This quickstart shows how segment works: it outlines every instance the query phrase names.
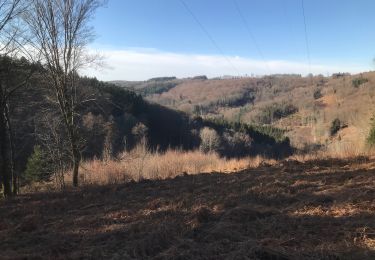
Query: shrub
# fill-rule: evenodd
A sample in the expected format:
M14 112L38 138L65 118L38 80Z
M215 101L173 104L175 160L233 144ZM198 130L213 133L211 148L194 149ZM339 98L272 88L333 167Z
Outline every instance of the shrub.
M25 175L25 180L28 182L33 182L47 180L49 177L51 172L48 167L48 163L44 159L45 157L42 150L40 146L35 146L33 152L29 158L26 166Z
M333 120L331 124L330 131L330 135L333 136L342 128L342 124L340 120L337 118Z
M367 78L362 78L363 77L359 78L356 78L352 80L352 83L353 87L357 88L361 85L369 81L368 80Z
M317 89L315 90L313 95L314 99L318 99L322 97L323 96L320 89Z

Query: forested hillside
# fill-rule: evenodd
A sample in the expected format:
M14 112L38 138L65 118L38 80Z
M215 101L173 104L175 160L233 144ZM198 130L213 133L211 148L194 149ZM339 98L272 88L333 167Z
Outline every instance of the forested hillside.
M139 94L110 83L101 82L93 78L79 77L77 91L77 95L81 100L77 109L77 120L81 137L81 150L83 159L102 158L107 156L114 158L123 151L129 151L143 139L147 139L147 146L152 150L164 151L168 148L187 150L194 150L200 147L207 152L213 150L226 157L237 157L261 154L270 157L280 158L291 154L292 149L283 131L270 127L257 127L239 123L228 123L222 120L204 120L198 116L190 116L184 112L178 111L145 101ZM46 174L48 176L57 170L59 166L69 167L69 153L66 133L58 116L59 110L51 98L53 94L43 76L44 70L43 66L30 64L23 60L3 60L3 64L10 61L12 71L16 73L32 71L32 75L28 80L27 86L17 89L9 102L9 113L12 127L15 174L21 179L22 184L31 176L24 176L28 161L37 148L43 156ZM207 140L213 136L217 138L211 144ZM209 135L202 137L202 131Z
M367 144L367 140L372 125L371 121L374 111L374 100L375 76L374 71L355 75L351 75L347 73L338 73L328 76L303 77L299 75L274 75L255 78L209 79L205 78L175 79L161 80L160 86L172 80L176 86L172 88L163 88L157 93L148 90L157 88L157 82L147 81L133 85L147 100L157 103L194 115L198 115L204 118L223 119L230 122L238 122L258 125L271 126L286 130L286 134L290 139L293 146L308 152L320 148L331 150L347 150L355 146L358 150L363 150ZM124 87L129 87L131 83L123 84L115 83ZM336 127L336 131L330 131Z
M287 260L302 259L375 259L375 120L375 71L356 74L340 73L324 76L317 73L336 70L363 71L365 67L336 66L316 63L331 60L337 62L345 61L344 52L353 62L366 60L372 47L367 38L361 38L364 31L350 31L348 43L334 41L325 35L329 21L344 20L340 13L350 6L350 14L361 22L368 15L367 27L373 19L369 1L359 9L349 1L344 5L314 2L307 5L293 1L220 1L212 5L213 1L122 1L87 0L0 0L0 259L230 259ZM255 50L244 39L238 24L241 20L254 44ZM283 26L296 19L304 25L284 33ZM107 35L103 41L92 44L97 35L94 28ZM300 45L305 42L307 63L302 62ZM319 50L328 42L339 50ZM257 41L250 27L258 34L269 37ZM282 24L279 15L282 6L285 18ZM334 38L344 39L336 29ZM357 29L359 24L345 17ZM302 39L293 30L306 34ZM314 11L318 19L308 19ZM347 45L356 52L341 49ZM310 74L272 74L273 72ZM202 44L199 35L209 40ZM208 48L210 41L217 51ZM301 6L302 16L295 13ZM254 10L265 10L253 16ZM307 32L318 27L311 36Z

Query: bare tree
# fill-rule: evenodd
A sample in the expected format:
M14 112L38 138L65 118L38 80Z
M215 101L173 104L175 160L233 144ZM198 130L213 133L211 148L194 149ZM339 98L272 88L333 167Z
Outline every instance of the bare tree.
M221 141L220 137L216 131L216 130L213 129L208 127L204 127L200 132L201 143L200 146L201 151L206 152L204 153L215 152L219 150Z
M62 132L63 127L60 118L56 117L54 112L44 112L38 119L38 123L36 126L35 133L40 141L42 146L45 151L45 159L50 166L48 170L52 171L55 183L57 188L64 190L65 186L64 174L67 169L68 164L69 150L65 148L69 147L66 138Z
M0 0L0 181L2 184L3 193L5 197L17 193L17 177L14 170L14 161L13 138L9 109L9 99L15 94L17 90L24 86L31 75L30 72L28 76L22 77L14 75L17 69L13 69L20 64L22 68L22 61L12 59L16 56L25 51L24 44L24 40L21 36L22 32L19 25L20 20L20 16L24 10L24 1L20 0Z
M54 99L59 108L63 123L66 129L70 145L70 151L72 160L73 172L73 185L78 187L78 177L79 167L81 160L81 137L79 129L78 120L79 115L78 110L79 106L85 101L81 100L77 94L78 73L80 69L88 64L93 62L93 58L87 52L87 46L93 39L93 33L92 29L88 24L95 11L102 3L100 0L31 0L30 10L25 17L25 21L28 23L33 40L33 48L40 51L43 63L46 69L46 76L54 95Z

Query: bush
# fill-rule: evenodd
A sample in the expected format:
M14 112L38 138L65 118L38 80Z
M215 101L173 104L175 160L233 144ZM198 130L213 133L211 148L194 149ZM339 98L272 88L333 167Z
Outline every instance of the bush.
M48 178L50 177L50 173L51 173L48 167L48 163L44 159L45 157L42 150L40 146L35 146L33 152L29 158L27 162L25 173L25 180L28 182L44 181L49 179Z
M331 124L330 131L330 135L333 136L342 128L342 124L340 120L337 118L333 120Z
M322 97L323 96L320 89L316 89L318 90L315 90L313 95L314 99L318 99Z
M361 85L369 81L368 80L367 78L362 78L363 77L359 78L356 78L352 80L352 83L353 87L357 88Z

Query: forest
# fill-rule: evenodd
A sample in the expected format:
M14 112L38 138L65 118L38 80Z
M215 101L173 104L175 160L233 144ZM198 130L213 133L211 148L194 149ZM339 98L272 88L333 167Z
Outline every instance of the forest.
M169 70L145 80L103 79L100 70L106 68L105 57L93 50L96 14L107 6L106 0L0 0L0 259L332 259L375 259L375 165L374 148L375 140L375 72L322 74L272 73L266 75L206 76L202 70L186 77L174 76ZM177 71L188 64L184 58L188 57L200 66L209 64L209 56L165 53L147 49L143 55L137 55L134 67L122 67L124 78L135 76L125 73L141 67L146 71L178 59ZM216 47L221 50L186 2L180 0L181 7L191 16ZM158 64L145 65L139 58L162 55ZM116 54L115 66L124 53L134 62L134 51L111 51ZM234 9L245 20L238 3L234 0ZM238 64L246 64L247 60L236 56L233 60ZM213 69L222 66L217 61L223 57L215 56ZM88 76L90 69L94 69L98 76ZM222 53L227 63L231 59ZM129 1L128 6L139 4Z
M24 1L5 1L2 10L2 17L11 16L8 21L3 21L5 31L14 18L17 22L29 24L30 32L13 36L39 44L31 50L21 47L13 38L7 39L12 49L0 56L1 76L0 94L2 111L1 126L1 154L0 161L1 169L2 195L9 196L17 194L22 186L27 185L34 181L48 180L52 176L59 176L59 184L65 179L64 175L70 168L73 172L73 185L78 186L78 170L81 161L106 157L115 158L125 151L130 151L143 139L147 139L147 146L150 151L165 151L169 149L195 150L201 148L206 152L217 152L223 157L241 157L260 154L274 158L280 158L290 155L293 151L288 139L281 130L261 128L243 123L232 124L222 121L205 120L197 116L193 116L144 100L141 95L163 92L175 86L177 78L158 78L148 80L152 85L142 92L79 75L79 60L89 58L80 53L74 53L90 36L82 24L82 34L71 34L73 27L80 26L77 19L89 19L88 15L100 4L96 1L74 1L70 3L72 10L67 13L57 13L59 19L48 21L42 21L39 16L53 14L60 11L58 7L59 1L44 2L40 1L34 2L37 15L24 10ZM12 17L17 12L22 12L25 17ZM202 140L202 129L208 130ZM35 57L35 51L39 51L39 61ZM210 139L213 134L216 141L203 140ZM205 149L204 142L212 142ZM67 18L70 24L62 23ZM57 30L53 35L49 30ZM83 14L73 13L80 10ZM32 39L31 33L36 33Z

